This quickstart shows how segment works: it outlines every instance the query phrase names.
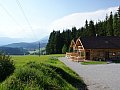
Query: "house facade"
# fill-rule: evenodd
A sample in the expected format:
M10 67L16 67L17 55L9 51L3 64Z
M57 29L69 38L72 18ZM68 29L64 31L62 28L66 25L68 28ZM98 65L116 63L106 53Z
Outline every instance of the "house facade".
M76 40L72 40L71 43L70 47L73 48L73 52L67 53L66 54L67 57L73 60L77 61L92 60L109 60L120 59L120 37L114 36L110 36L104 37L99 36L95 37L83 37L79 38L75 41Z

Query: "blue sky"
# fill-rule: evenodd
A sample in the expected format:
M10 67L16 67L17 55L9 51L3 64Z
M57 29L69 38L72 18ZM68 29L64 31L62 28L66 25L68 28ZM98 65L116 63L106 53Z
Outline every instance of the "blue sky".
M29 39L38 40L50 34L50 32L54 29L60 29L71 28L72 26L76 26L78 27L84 25L84 20L85 19L92 19L94 20L98 19L102 19L105 17L106 13L109 13L111 9L111 11L115 12L117 8L120 4L120 0L18 0L19 1L24 11L26 16L30 23L32 27L32 30L31 30L22 13L16 1L18 1L16 0L0 0L0 36L3 37L18 38L22 38ZM84 17L82 17L83 19L79 18L82 16L86 16ZM75 23L69 23L73 21ZM92 17L94 17L95 18L90 18ZM81 22L83 23L78 23ZM96 14L96 18L95 16Z

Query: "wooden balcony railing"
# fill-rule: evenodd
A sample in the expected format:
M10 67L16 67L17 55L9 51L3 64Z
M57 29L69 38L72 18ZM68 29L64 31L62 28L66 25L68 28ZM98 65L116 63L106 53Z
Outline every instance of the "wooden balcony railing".
M85 57L80 57L78 53L73 53L75 52L70 53L66 52L66 57L71 60L74 61L75 61L79 62L84 61Z

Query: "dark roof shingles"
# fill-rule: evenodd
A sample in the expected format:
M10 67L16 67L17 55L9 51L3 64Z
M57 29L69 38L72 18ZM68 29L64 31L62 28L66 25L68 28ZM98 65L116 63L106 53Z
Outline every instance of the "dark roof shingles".
M114 36L110 36L104 37L106 36L101 37L103 36L100 36L96 37L81 37L80 39L85 49L120 49L120 37Z

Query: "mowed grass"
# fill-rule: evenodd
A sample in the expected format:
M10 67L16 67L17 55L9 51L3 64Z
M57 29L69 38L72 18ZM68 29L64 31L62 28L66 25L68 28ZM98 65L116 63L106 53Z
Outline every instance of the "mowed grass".
M47 62L45 63L49 62L49 58L54 57L62 57L66 55L62 54L54 54L52 55L41 55L40 57L36 55L26 55L22 56L24 55L19 56L21 55L17 56L11 56L13 61L14 61L16 68L20 67L21 66L26 64L26 63L34 61L39 63L43 63Z
M40 57L36 55L32 55L18 56L12 56L12 59L15 64L16 68L22 67L24 65L30 62L43 63L48 64L53 66L58 67L64 70L68 73L69 73L73 76L76 76L78 78L80 77L73 71L69 68L63 63L58 60L57 61L53 59L53 60L50 59L54 58L63 57L66 55L64 54L52 54L50 55L41 55Z
M15 64L16 69L17 68L21 67L26 64L30 62L43 63L52 65L63 69L63 70L67 70L65 71L73 75L75 74L76 76L76 73L72 71L72 70L67 67L66 66L66 65L61 62L57 60L58 61L54 60L56 61L52 60L49 60L53 58L63 57L66 55L64 54L52 54L50 55L41 55L40 57L36 55L32 55L18 56L12 56L12 59Z
M84 61L86 62L81 62L82 65L90 65L103 64L107 64L107 62L99 61Z
M86 86L81 78L73 71L64 64L57 59L58 57L62 57L66 55L63 54L55 54L51 55L41 55L40 57L35 55L19 56L12 56L12 59L15 64L16 69L14 73L2 83L1 82L0 89L1 90L45 90L43 89L47 90L51 89L52 90L79 90L77 89L85 90L86 88ZM9 88L11 89L8 89Z

